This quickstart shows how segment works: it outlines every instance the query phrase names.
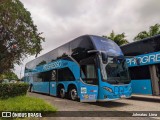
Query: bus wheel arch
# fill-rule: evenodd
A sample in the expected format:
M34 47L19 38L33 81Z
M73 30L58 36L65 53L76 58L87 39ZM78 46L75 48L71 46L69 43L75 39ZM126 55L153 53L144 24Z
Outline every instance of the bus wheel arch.
M61 98L65 98L66 94L65 96L65 88L63 84L59 84L57 87L57 96Z
M75 84L70 84L68 87L68 95L70 99L75 101L78 100L78 93L77 88Z

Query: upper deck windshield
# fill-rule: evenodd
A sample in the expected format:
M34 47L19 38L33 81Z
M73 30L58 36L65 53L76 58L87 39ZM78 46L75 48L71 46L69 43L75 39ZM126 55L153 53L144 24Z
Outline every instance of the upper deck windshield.
M123 54L120 48L116 43L111 40L101 37L95 36L91 36L94 46L95 44L96 49L101 51L105 51L106 54L110 56L119 56L123 55Z

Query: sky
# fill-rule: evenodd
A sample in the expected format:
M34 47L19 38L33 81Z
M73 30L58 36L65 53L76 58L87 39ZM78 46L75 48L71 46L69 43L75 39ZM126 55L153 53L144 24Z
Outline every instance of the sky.
M105 35L109 35L113 29L116 34L125 33L126 37L129 41L129 42L133 42L133 38L141 31L148 30L150 26L160 22L160 0L102 0L20 0L24 5L24 6L30 13L35 25L37 25L39 32L43 32L43 37L45 37L45 41L42 45L43 49L38 56L40 56L67 42L79 36L87 34L99 35L100 36ZM29 56L23 60L21 65L15 65L15 72L19 77L19 78L23 76L24 71L24 67L26 63L35 58L35 56Z

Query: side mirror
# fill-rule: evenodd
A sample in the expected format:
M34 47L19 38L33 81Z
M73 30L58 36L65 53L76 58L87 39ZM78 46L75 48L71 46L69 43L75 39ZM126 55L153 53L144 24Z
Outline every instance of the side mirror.
M105 53L101 52L102 60L105 65L108 61L108 57Z

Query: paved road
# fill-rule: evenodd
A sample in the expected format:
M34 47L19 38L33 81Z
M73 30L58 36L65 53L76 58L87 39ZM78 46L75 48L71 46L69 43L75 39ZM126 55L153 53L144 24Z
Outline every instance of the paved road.
M146 98L137 96L135 96L129 99L124 99L113 101L97 103L82 103L65 99L62 99L51 96L35 93L28 93L29 96L33 96L39 98L41 98L58 108L58 111L96 111L124 111L128 113L130 113L127 111L160 111L160 98L157 97L153 99L149 98L151 97ZM106 117L108 118L102 117L85 117L85 119L90 120L96 120L100 119L104 120L108 119L115 120L123 120L127 119L132 120L136 119L139 120L143 119L147 120L154 119L160 119L160 118L154 117L122 117ZM67 119L63 117L55 118L54 116L54 119ZM75 119L75 117L74 117L67 118L73 120ZM76 120L82 120L81 118L77 117L76 118ZM119 113L117 112L117 114L122 114L124 113ZM53 119L51 118L46 118L49 119Z

